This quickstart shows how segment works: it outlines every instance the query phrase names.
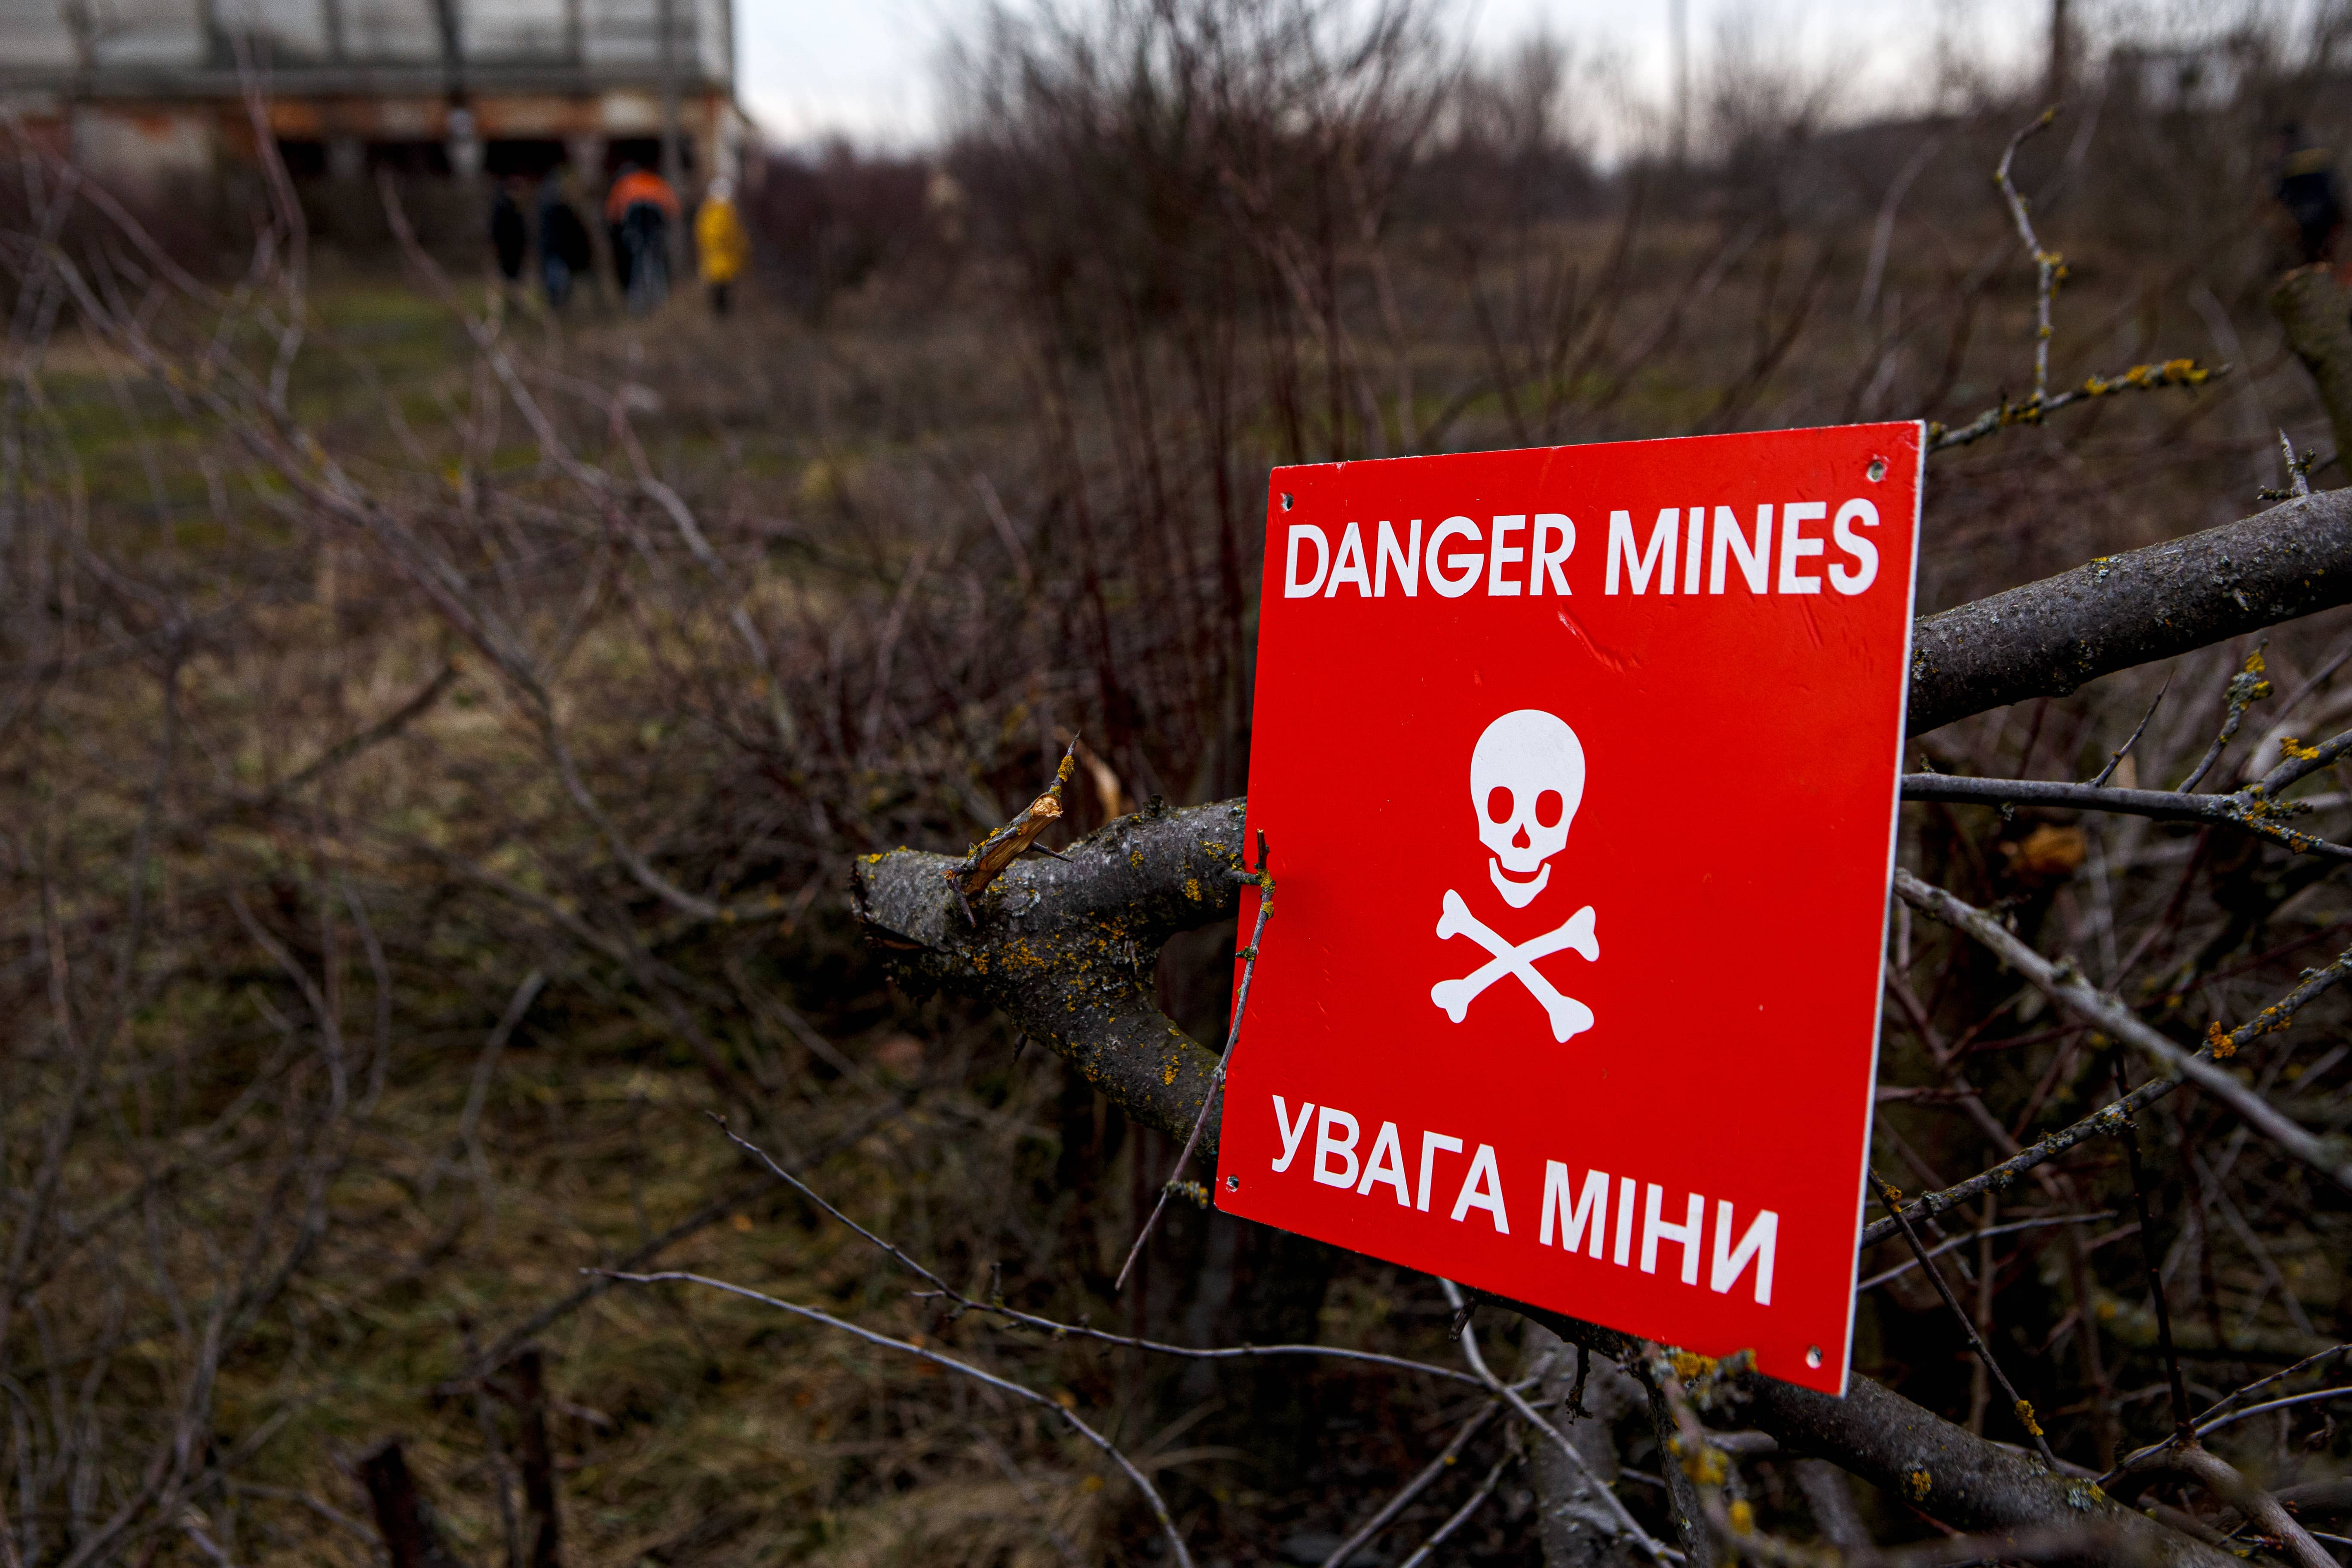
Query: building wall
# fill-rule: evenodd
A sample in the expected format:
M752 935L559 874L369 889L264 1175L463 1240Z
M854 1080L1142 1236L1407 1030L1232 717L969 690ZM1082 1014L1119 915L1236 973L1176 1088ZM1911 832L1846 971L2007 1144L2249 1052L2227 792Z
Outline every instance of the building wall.
M438 65L445 60L442 0L0 0L0 89L68 87L68 74L100 92L155 71L235 68L233 40L246 40L256 56L279 68L330 65L400 68ZM448 58L467 73L509 67L655 74L664 64L661 20L666 0L446 0L456 32ZM731 13L727 0L667 0L678 72L691 87L732 87Z
M243 98L248 70L268 99L271 132L330 174L358 175L376 165L477 172L491 142L539 142L525 161L545 162L554 142L593 184L613 143L660 136L667 95L677 92L688 163L697 181L738 169L749 128L732 103L731 0L0 0L0 113L61 146L99 176L152 185L250 157L254 142Z

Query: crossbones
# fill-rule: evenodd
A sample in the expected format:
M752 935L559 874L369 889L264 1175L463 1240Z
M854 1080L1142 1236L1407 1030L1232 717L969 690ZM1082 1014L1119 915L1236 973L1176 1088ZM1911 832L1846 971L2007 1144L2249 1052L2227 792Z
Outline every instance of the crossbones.
M1534 966L1534 961L1570 948L1590 962L1599 961L1594 909L1588 904L1556 929L1514 947L1475 917L1457 891L1448 889L1435 932L1441 941L1467 935L1492 955L1491 961L1466 976L1438 982L1431 990L1431 998L1456 1025L1464 1021L1471 1002L1507 973L1515 976L1548 1012L1556 1041L1562 1043L1593 1026L1593 1014L1582 1002L1561 995Z

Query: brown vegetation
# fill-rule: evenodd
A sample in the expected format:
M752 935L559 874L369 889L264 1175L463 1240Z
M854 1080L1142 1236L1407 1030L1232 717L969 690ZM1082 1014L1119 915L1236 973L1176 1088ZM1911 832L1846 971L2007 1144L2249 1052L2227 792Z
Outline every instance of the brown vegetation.
M1538 48L1496 71L1457 71L1418 10L1119 1L1066 28L1006 20L969 45L948 180L844 158L780 176L767 299L732 321L552 319L408 257L399 275L311 249L285 187L236 266L170 250L69 170L27 152L7 176L8 382L0 426L0 964L13 1020L0 1075L0 1563L367 1562L383 1550L360 1478L388 1436L457 1557L533 1561L550 1476L570 1563L1035 1563L1152 1558L1160 1528L1120 1471L1047 1406L1080 1415L1152 1481L1201 1559L1319 1561L1474 1419L1460 1455L1379 1539L1396 1561L1497 1478L1446 1551L1524 1563L1538 1554L1522 1421L1482 1415L1436 1282L1175 1205L1123 1293L1110 1285L1182 1139L1118 1108L981 1003L905 984L850 906L855 858L903 844L957 854L1029 803L1082 736L1054 848L1147 805L1219 802L1244 787L1260 500L1269 463L1915 416L1956 427L2032 390L2035 273L1988 177L2032 107L1990 95L1920 123L1829 130L1807 85L1725 72L1705 163L1596 168L1554 118L1570 58ZM2283 113L2340 131L2333 43L2249 35L2231 106L2164 109L2116 77L2018 153L2042 244L2064 252L2051 387L2188 356L2228 374L2026 418L1930 462L1923 611L2249 514L2294 483L2278 445L2330 447L2325 411L2265 305L2283 262L2263 195L2263 138ZM2179 1043L2236 1028L2345 946L2352 915L2327 863L2221 829L2050 807L1913 806L1904 863L2083 971ZM2095 1139L2000 1198L1927 1223L1957 1290L2063 1461L2095 1473L2172 1426L2123 1148ZM2195 1405L2336 1343L2352 1306L2344 1196L2194 1088L2142 1112L2149 1221ZM1905 915L1896 938L1876 1158L1900 1187L1945 1187L2113 1095L2105 1040L1980 949ZM1941 773L2087 779L2170 686L2122 767L2169 786L2205 753L2252 647L2242 640L1943 728L1920 744ZM1898 1237L1864 1251L1860 1368L1974 1434L2027 1442ZM1946 1500L1871 1458L1858 1504L1781 1443L1713 1500L1792 1541L1932 1540ZM1171 1358L954 1313L711 1128L710 1112L975 1300L1190 1346L1313 1341L1437 1364L1447 1377L1349 1359ZM2256 777L2350 712L2341 610L2277 628L2221 782ZM2340 1532L2343 1406L2311 1403L2231 1426L2213 1448ZM2352 1068L2334 996L2231 1059L2298 1123L2341 1137ZM1232 925L1116 955L1196 1039L1222 1036ZM719 1277L989 1369L1044 1405L731 1295L582 1275L595 1268ZM1596 1448L1638 1473L1616 1489L1643 1531L1672 1538L1657 1430L1637 1393ZM2251 1495L2184 1469L2141 1494L2196 1540L2253 1518ZM1517 1321L1490 1310L1472 1328L1505 1377ZM1661 733L1660 754L1708 764L1704 737ZM2352 787L2315 779L2332 836Z

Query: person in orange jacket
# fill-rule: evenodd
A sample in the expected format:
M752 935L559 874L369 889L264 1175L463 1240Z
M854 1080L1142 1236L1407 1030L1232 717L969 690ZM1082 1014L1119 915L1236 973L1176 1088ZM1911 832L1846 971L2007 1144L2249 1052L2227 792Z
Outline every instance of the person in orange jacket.
M732 182L723 176L712 181L697 213L694 229L699 268L713 315L723 318L729 311L730 289L749 259L750 243L733 196Z
M605 208L619 279L630 313L642 315L658 307L666 298L668 287L667 226L678 216L680 208L677 194L666 181L633 163L625 163L608 193Z

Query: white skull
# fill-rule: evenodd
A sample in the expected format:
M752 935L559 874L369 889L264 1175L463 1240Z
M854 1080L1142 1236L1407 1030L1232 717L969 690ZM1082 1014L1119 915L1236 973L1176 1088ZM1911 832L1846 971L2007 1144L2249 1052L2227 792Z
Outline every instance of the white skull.
M1545 863L1563 847L1584 786L1585 763L1580 742L1570 725L1550 712L1520 709L1494 720L1477 741L1471 762L1470 784L1482 844L1492 852L1490 877L1510 908L1524 908L1547 886L1550 868Z

